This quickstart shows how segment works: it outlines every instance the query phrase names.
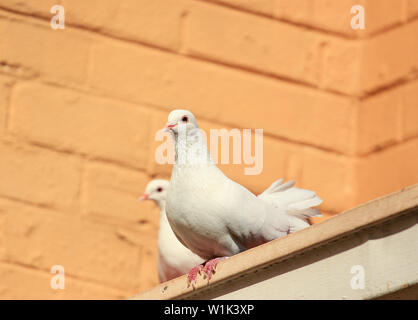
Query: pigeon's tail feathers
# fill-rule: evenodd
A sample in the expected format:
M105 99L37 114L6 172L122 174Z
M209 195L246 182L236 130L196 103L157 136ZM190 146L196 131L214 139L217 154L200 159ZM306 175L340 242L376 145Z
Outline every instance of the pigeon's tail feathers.
M315 192L301 189L299 189L293 188L300 194L300 198L298 199L294 198L294 202L290 203L288 207L289 210L301 211L315 207L321 204L322 203L322 199L317 196ZM303 191L301 192L298 191Z
M292 211L290 210L286 212L288 214L297 218L307 221L312 217L321 217L322 215L320 211L316 208L311 208L301 211L296 211L298 210Z
M317 196L314 191L309 191L311 194L311 198L290 204L288 208L287 213L296 217L303 220L308 221L309 218L314 217L321 217L322 215L318 208L314 208L322 203L322 199ZM306 189L302 191L307 191Z
M310 224L308 220L306 219L300 218L296 216L289 216L290 220L289 222L290 226L289 233L293 233L306 228L310 226Z
M294 186L295 182L294 180L291 180L285 183L283 183L283 179L279 179L271 184L271 186L264 191L264 192L259 195L260 198L274 194L278 192L282 192Z
M267 202L277 208L285 209L287 214L294 216L300 219L307 220L311 217L321 216L320 210L313 208L322 203L322 199L318 197L314 191L307 190L294 187L294 181L290 181L283 183L283 178L274 182L271 186L258 196L262 200Z
M270 207L273 212L266 214L266 219L261 233L266 242L276 239L309 227L310 225L309 221L305 218L294 215L287 214L285 210L280 209L280 210Z

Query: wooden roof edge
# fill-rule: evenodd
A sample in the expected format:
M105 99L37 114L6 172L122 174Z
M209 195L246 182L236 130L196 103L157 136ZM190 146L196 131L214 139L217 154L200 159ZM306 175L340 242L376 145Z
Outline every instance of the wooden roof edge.
M182 276L160 284L129 299L178 299L194 293L198 290L204 290L237 277L253 272L284 259L288 259L306 250L313 249L357 231L388 219L392 219L406 212L418 208L418 184L368 202L323 221L308 228L243 252L220 262L217 267L217 271L210 281L199 276L195 286L187 286L187 275Z

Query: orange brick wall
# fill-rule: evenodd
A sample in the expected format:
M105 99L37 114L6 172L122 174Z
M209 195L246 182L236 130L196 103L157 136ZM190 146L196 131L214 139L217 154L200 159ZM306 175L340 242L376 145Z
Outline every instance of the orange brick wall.
M178 106L190 109L197 115L201 128L264 128L264 170L260 176L244 176L242 166L221 166L226 173L258 193L277 178L296 179L298 186L314 189L324 200L322 207L326 217L376 197L418 182L418 0L123 0L42 0L34 1L0 0L0 298L123 298L156 285L156 241L159 211L150 203L138 204L137 199L151 177L169 177L170 167L157 165L154 160L154 133L165 124L169 110ZM51 30L49 10L55 3L65 7L65 30ZM366 12L366 30L352 30L350 8L356 4L364 5ZM52 290L50 268L57 264L65 267L65 290Z

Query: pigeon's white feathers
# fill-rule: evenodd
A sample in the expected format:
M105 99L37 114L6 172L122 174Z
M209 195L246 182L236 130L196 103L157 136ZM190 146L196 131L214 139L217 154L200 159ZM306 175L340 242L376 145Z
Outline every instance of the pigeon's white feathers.
M294 187L295 181L291 180L283 183L283 179L279 179L257 197L277 208L285 209L286 213L306 221L311 217L323 216L318 209L312 207L315 207L322 203L322 199L318 197L314 191L307 190Z
M179 241L170 226L164 211L160 213L160 223L158 235L158 247L159 251L158 256L158 270L160 282L164 282L188 273L192 268L204 262L204 260L195 254L183 245Z

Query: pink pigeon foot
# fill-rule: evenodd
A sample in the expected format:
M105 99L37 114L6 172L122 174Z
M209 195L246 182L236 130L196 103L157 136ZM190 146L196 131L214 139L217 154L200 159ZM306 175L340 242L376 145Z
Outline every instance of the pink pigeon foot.
M212 276L216 271L216 267L219 261L224 259L227 257L217 257L219 258L212 259L206 262L204 267L202 271L208 278L209 281L212 277Z
M200 274L202 269L203 269L203 265L199 265L193 268L192 268L188 274L187 281L189 287L190 285L191 284L196 284L196 282L198 274Z

